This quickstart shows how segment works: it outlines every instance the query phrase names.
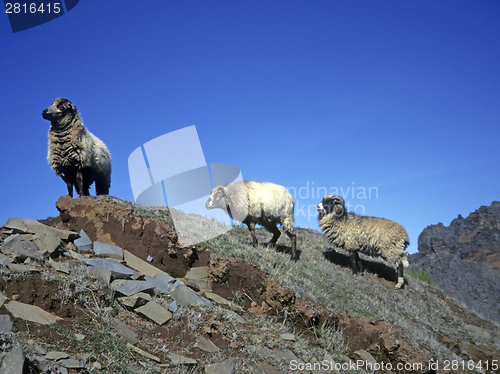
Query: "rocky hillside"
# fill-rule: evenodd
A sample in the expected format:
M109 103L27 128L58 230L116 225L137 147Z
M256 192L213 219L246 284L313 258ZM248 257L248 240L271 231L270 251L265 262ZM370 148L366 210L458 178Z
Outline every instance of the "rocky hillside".
M252 248L246 228L236 228L226 234L195 246L180 248L169 212L140 206L111 197L82 197L75 199L63 196L56 205L61 215L38 222L27 219L9 219L0 231L0 373L248 373L393 372L432 373L499 372L500 334L498 327L457 304L437 290L409 276L404 290L394 290L394 273L383 264L363 258L368 271L362 276L353 276L344 255L330 248L322 235L315 230L298 229L299 261L291 262L288 238L279 241L276 249ZM269 241L270 233L258 229L259 242ZM450 367L450 360L455 360L457 365Z
M418 239L418 253L414 259L418 261L419 259L428 254L445 252L454 254L462 259L477 262L485 262L500 273L500 201L495 201L489 206L482 206L465 219L460 215L450 223L451 224L447 227L440 223L426 227L420 235Z
M433 279L437 287L447 295L474 310L485 318L500 324L500 202L495 201L489 206L483 206L464 219L461 215L447 227L440 223L426 227L420 235L418 241L418 253L410 256L410 262L414 268L424 269Z

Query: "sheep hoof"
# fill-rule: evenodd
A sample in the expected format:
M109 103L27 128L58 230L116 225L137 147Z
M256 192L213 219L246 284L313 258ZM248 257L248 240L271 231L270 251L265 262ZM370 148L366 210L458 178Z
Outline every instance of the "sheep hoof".
M275 243L270 242L267 244L267 248L273 249L274 247L275 249Z
M398 281L395 287L395 289L401 289L403 287L404 283L404 278L402 277L398 277Z

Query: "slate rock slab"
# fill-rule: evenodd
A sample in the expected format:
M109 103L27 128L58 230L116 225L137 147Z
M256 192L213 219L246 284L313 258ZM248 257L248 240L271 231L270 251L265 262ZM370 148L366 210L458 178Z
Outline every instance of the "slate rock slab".
M208 374L234 374L235 372L234 368L231 362L227 361L226 361L219 363L209 364L205 366L205 373Z
M22 233L41 234L43 233L55 236L61 238L64 242L73 241L79 237L78 233L70 231L62 230L50 227L40 223L38 221L31 219L26 219L15 217L13 217L8 219L6 223L2 226L5 228L12 229L14 233Z
M85 259L84 257L83 261L88 265L101 268L107 269L111 271L111 274L114 279L128 279L132 277L134 273L133 270L114 260L108 259Z
M131 344L136 344L139 340L137 334L126 324L120 320L118 319L113 320L113 325L115 330L118 335L119 336L127 342Z
M92 242L86 233L85 233L83 229L81 229L80 234L79 232L80 237L74 241L74 245L81 251L90 251L92 247Z
M117 259L122 260L123 258L123 251L120 247L116 246L106 243L98 242L94 242L93 245L94 254L98 256L103 256Z
M171 361L173 365L188 365L197 364L197 361L193 359L179 355L173 353L169 353L167 356Z
M201 336L197 337L197 341L194 345L194 347L195 347L210 353L215 353L221 350L219 348L213 343L208 339L205 338Z
M10 351L6 352L0 366L0 373L5 374L9 374L28 373L28 363L25 354L23 350L20 346L14 346Z
M137 280L129 280L117 286L112 287L114 291L119 293L125 296L131 296L137 293L141 292L145 292L150 294L154 294L155 284L153 281L149 281L147 280L143 281Z
M56 322L62 319L62 318L47 312L37 306L26 304L19 302L15 301L11 301L4 306L15 318L19 318L41 324L51 324Z
M0 335L8 333L12 331L13 325L9 315L0 315Z
M154 301L150 301L145 305L134 310L141 315L151 320L159 325L162 325L169 321L173 317L172 313L162 306Z
M179 306L185 306L190 304L194 305L205 304L210 304L210 301L200 296L184 284L182 282L178 282L176 286L171 289L169 293Z

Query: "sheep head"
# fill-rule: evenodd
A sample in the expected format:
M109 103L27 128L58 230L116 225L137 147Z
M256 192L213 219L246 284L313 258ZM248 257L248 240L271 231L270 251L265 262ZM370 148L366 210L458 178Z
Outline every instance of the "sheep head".
M222 209L227 210L228 202L225 189L224 186L218 186L213 189L211 196L210 196L205 205L206 209L211 210L209 209L214 209L218 208Z
M334 217L339 218L346 214L345 209L345 202L343 198L339 196L333 195L324 195L322 202L318 203L317 210L319 214L319 220L326 215L332 214Z
M61 98L57 98L54 102L49 108L45 109L42 113L43 118L50 121L53 126L61 124L66 124L70 122L73 118L79 114L77 108L69 100Z

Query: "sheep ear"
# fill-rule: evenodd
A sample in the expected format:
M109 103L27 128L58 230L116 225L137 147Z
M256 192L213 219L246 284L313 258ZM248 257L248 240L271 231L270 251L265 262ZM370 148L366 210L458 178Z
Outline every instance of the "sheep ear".
M344 211L344 207L342 205L338 204L336 204L334 208L335 214L335 215L339 216L343 215Z

